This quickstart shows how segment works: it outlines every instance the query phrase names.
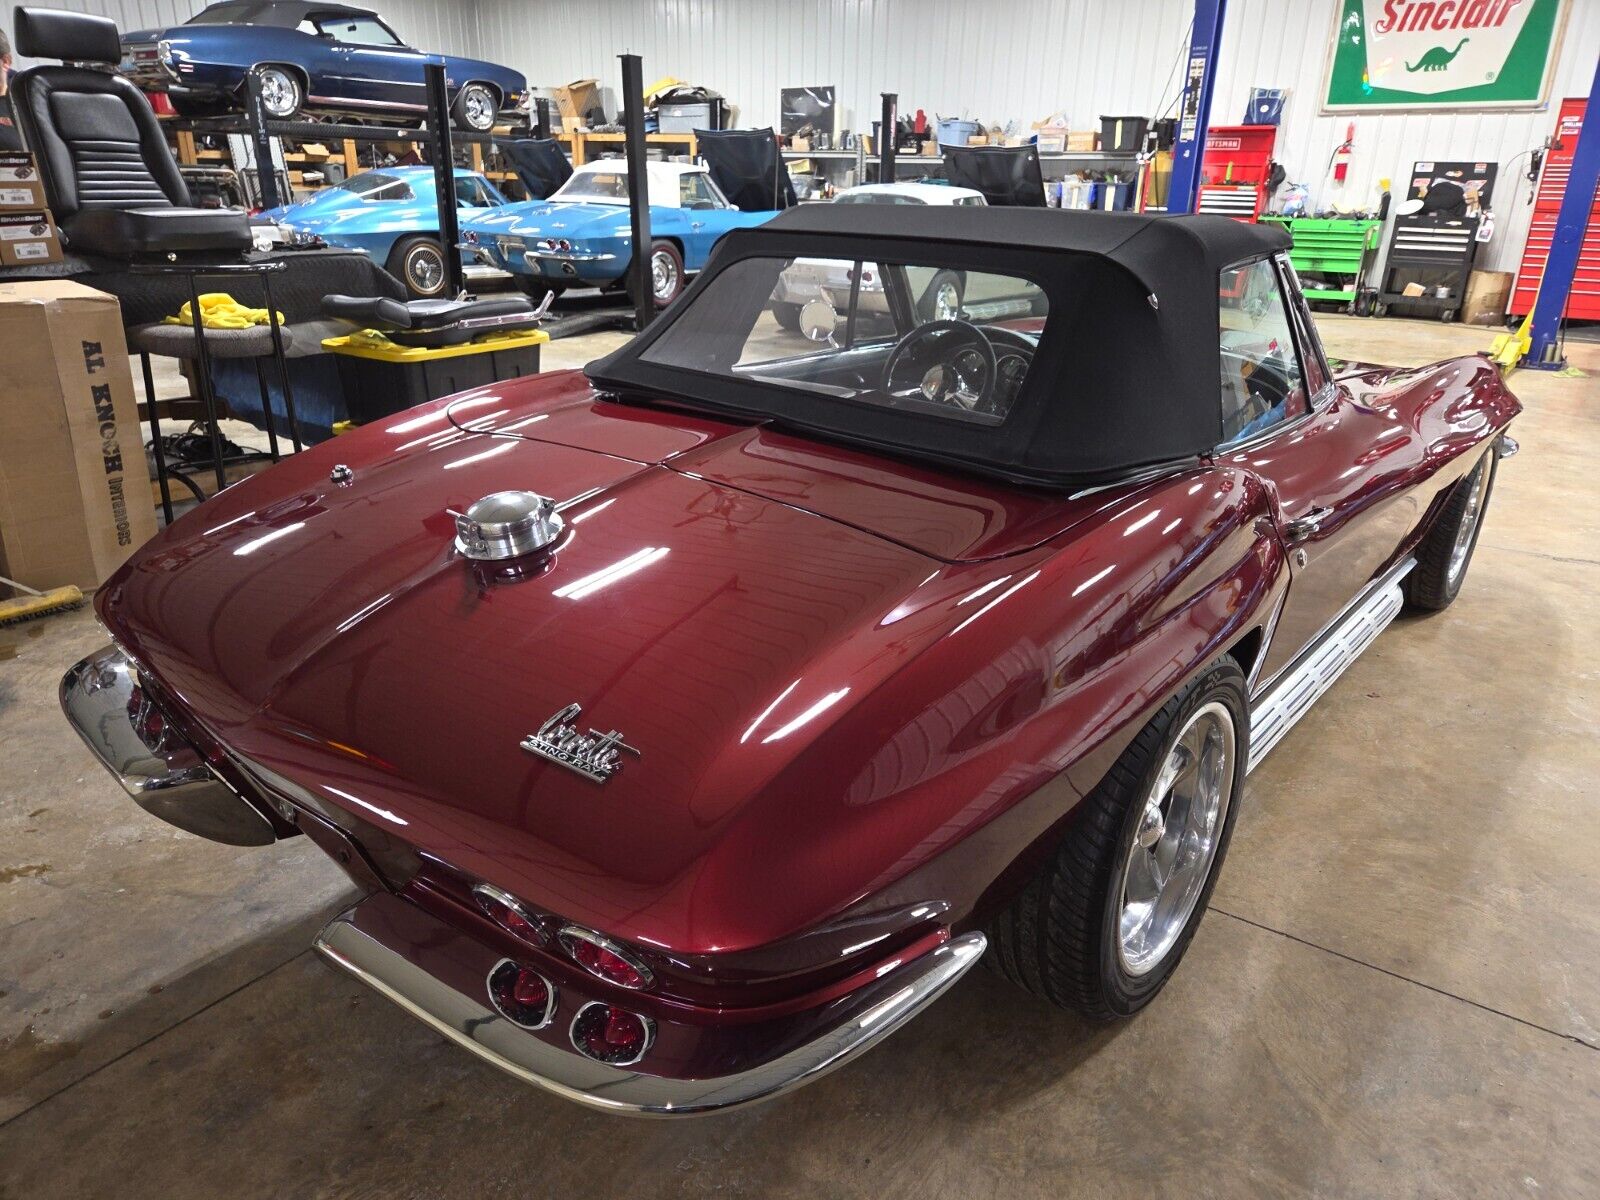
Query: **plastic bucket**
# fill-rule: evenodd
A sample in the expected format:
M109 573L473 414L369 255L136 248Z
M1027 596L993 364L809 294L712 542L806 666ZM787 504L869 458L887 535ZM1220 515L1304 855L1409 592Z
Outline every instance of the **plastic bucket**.
M952 119L940 119L937 123L937 139L939 144L962 146L966 145L971 137L977 133L980 127L977 122Z

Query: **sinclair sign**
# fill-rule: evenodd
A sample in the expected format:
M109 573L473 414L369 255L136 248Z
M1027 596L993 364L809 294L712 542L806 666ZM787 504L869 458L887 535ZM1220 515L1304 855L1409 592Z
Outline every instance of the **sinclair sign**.
M1324 106L1329 111L1535 107L1545 102L1568 0L1340 0Z

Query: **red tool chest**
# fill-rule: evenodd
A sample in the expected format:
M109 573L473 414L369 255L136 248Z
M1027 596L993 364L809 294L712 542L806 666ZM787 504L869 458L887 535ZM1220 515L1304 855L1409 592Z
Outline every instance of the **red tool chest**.
M1585 114L1586 98L1569 98L1561 103L1555 134L1557 144L1548 151L1537 189L1529 233L1508 311L1521 317L1531 310L1553 239L1557 219ZM1600 320L1600 188L1593 202L1565 314L1572 319Z
M1201 165L1197 212L1225 215L1246 222L1255 222L1267 206L1266 186L1277 130L1272 124L1209 127Z

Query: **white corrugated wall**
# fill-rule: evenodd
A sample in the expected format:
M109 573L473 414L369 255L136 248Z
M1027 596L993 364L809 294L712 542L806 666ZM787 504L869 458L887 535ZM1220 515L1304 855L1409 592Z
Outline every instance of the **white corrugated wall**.
M902 110L1028 122L1063 108L1075 128L1095 128L1100 115L1151 114L1172 99L1193 7L1185 0L770 0L379 0L375 4L407 39L419 47L486 57L523 70L536 86L548 87L581 77L596 77L615 94L620 52L642 54L647 81L668 74L716 88L737 105L743 126L774 123L781 86L837 84L848 128L867 129L879 110L879 92L898 91ZM1213 118L1217 124L1238 121L1252 85L1292 89L1276 153L1292 180L1308 183L1319 203L1335 198L1326 167L1351 118L1318 114L1336 0L1231 0L1221 45ZM1495 201L1498 230L1479 263L1494 269L1515 269L1528 227L1523 155L1553 129L1553 111L1516 112L1367 115L1356 118L1355 155L1343 194L1360 202L1387 176L1400 186L1416 159L1492 158L1503 170ZM1600 50L1600 0L1571 0L1551 97L1586 94ZM62 6L105 13L127 28L179 20L201 6L190 0L65 0Z
M1179 0L770 0L477 0L478 51L523 70L537 87L592 76L614 90L619 72L616 55L626 51L642 54L646 81L670 74L717 89L738 105L741 125L773 124L781 86L837 84L849 129L870 129L882 91L898 91L902 110L1027 123L1064 108L1075 128L1096 128L1100 114L1151 114L1173 97L1177 57L1186 45L1193 4ZM1230 0L1218 64L1213 123L1240 121L1251 86L1286 87L1292 91L1276 151L1291 180L1308 183L1319 203L1337 198L1326 168L1351 118L1318 113L1337 0ZM1356 118L1355 153L1343 195L1361 203L1385 176L1401 187L1416 159L1494 159L1503 170L1495 201L1497 231L1478 263L1491 269L1515 270L1528 229L1524 156L1553 129L1553 110L1365 115ZM1571 0L1551 95L1586 95L1600 51L1600 0Z

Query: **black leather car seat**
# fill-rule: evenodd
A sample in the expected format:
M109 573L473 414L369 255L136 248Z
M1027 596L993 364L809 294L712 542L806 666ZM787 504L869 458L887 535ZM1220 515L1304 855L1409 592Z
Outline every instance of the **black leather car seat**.
M398 344L423 347L439 347L463 344L484 336L534 330L546 317L554 297L548 294L537 309L523 295L475 299L421 299L405 302L379 297L356 297L334 294L323 297L323 313L359 328L377 330Z
M116 64L122 55L117 27L110 19L86 14L18 6L14 11L15 47L22 56L65 60L62 66L39 66L20 73L12 82L16 118L24 140L38 160L47 199L69 250L124 259L198 250L246 250L253 242L247 215L239 211L195 208L159 123L145 96L127 79L81 63Z

